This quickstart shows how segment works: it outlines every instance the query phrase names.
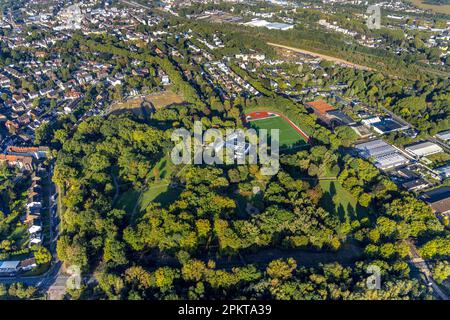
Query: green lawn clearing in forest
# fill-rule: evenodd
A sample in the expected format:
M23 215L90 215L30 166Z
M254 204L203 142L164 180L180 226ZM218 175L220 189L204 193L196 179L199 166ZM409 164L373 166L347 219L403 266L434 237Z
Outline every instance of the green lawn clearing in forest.
M340 217L342 221L350 221L355 219L355 217L359 217L367 215L367 209L360 206L354 196L342 187L338 181L328 180L320 180L320 185L324 192L322 199L322 207L327 210L336 214ZM335 195L336 197L336 205L332 200Z
M158 184L152 185L143 193L141 198L139 202L139 207L141 211L144 211L152 202L156 202L165 205L172 202L176 199L178 194L180 193L179 190L171 189L167 183L163 184Z
M280 147L290 147L296 145L306 145L307 143L306 139L299 133L287 122L283 118L279 117L273 117L269 118L250 121L250 125L257 129L265 129L269 130L268 133L270 136L270 129L279 129Z
M139 192L132 189L130 189L119 196L116 202L115 207L118 209L124 210L128 213L131 213L133 210L135 205L139 198Z
M181 104L186 102L183 98L183 97L171 90L168 90L157 93L151 94L145 97L145 101L149 102L156 108L154 109L159 109L175 104Z
M170 158L168 153L167 155L160 159L156 165L152 168L151 173L152 178L149 183L147 188L141 192L131 189L121 194L118 198L115 207L119 209L122 209L129 213L133 212L137 203L137 211L144 211L149 206L151 202L157 202L163 204L163 205L168 203L175 198L179 192L177 190L169 188L171 175L174 171L175 167Z

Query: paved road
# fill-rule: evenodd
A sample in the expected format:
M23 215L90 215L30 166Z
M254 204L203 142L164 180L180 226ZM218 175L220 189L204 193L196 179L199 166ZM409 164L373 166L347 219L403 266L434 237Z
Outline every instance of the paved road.
M62 263L60 262L55 262L45 274L37 276L27 277L23 277L19 275L10 277L0 277L0 283L5 284L10 284L18 282L28 285L39 287L40 289L44 289L49 287L53 282L55 280L59 277L65 276L60 271Z
M407 125L414 129L420 131L418 128L394 113L383 106L379 107L385 112L390 115L393 119L405 125ZM433 137L429 135L425 136L431 141L441 146L446 152L450 152L450 147L444 143Z
M51 180L53 172L53 166L51 166L47 178L50 185L49 189L48 206L49 221L48 221L50 230L49 235L50 236L49 243L49 249L53 258L52 264L48 271L42 275L27 277L19 275L8 277L0 277L0 283L9 285L10 284L19 282L29 286L33 286L46 293L50 287L58 283L62 283L65 284L69 276L61 272L62 263L58 260L56 252L56 244L59 234L59 224L56 224L57 218L53 212L56 206L56 202L53 198L55 188Z
M425 281L427 285L432 287L433 291L440 299L445 300L450 300L450 299L440 288L434 280L431 271L428 266L426 262L420 255L417 249L414 244L411 240L407 240L407 244L409 245L410 251L410 255L412 263L424 274L426 279Z
M404 150L404 148L393 145L394 149L395 148L414 163L420 166L429 172L432 176L436 176L437 174L436 172L423 163L417 160ZM410 123L386 108L380 105L381 110L386 113L395 120L405 126L408 126L418 131L420 131L419 129ZM426 138L433 142L438 143L445 151L450 152L450 148L442 143L440 141L429 135L426 135ZM430 185L435 185L435 182L431 181L422 175L422 178L426 180ZM367 108L376 109L375 107L370 107L369 105L365 105Z

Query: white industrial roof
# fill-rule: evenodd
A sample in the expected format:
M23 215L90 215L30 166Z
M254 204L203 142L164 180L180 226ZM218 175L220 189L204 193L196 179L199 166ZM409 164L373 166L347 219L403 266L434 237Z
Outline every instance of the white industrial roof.
M425 142L407 146L406 145L405 150L406 150L417 155L423 155L433 153L442 152L443 150L441 147L434 143L427 141Z
M369 158L373 158L374 165L379 168L384 169L395 167L407 163L408 159L401 154L393 147L381 139L371 141L354 146L359 152L362 157Z
M362 156L369 157L371 157L383 154L394 152L396 151L393 147L382 140L378 139L379 140L375 140L364 143L359 144L354 147L360 151Z
M379 168L389 168L394 167L405 164L409 161L407 159L399 153L397 151L396 153L392 153L380 156L375 158L375 166Z
M1 262L0 263L0 269L16 269L17 267L20 263L20 261L3 261Z
M450 130L446 131L444 131L437 134L436 133L436 137L440 139L445 141L450 140Z
M450 177L450 163L448 164L443 166L436 169L436 171L440 173L443 177Z

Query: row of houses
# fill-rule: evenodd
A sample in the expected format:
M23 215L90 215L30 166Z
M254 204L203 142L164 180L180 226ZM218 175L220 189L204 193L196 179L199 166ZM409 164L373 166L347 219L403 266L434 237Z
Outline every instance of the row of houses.
M6 165L18 168L18 169L31 174L31 184L28 190L25 207L25 211L21 218L21 222L26 226L28 233L29 247L36 245L42 244L43 240L42 223L41 215L44 204L43 199L43 189L41 176L43 172L42 168L37 164L42 160L50 157L50 151L48 147L41 146L37 147L8 146L0 156L0 163L4 162ZM31 257L21 260L14 260L0 261L0 276L12 276L18 273L31 270L37 266L35 258Z
M218 89L216 83L220 83L221 87L221 93L222 99L228 99L233 96L239 95L243 95L247 94L254 96L259 96L260 92L253 87L250 83L246 81L234 72L222 61L215 61L210 63L206 63L204 67L207 72L203 73L205 79L213 88Z
M43 240L42 225L41 215L43 208L43 190L42 185L41 178L34 173L32 175L32 183L28 191L28 195L27 200L25 217L24 218L24 222L27 226L27 228L29 235L29 245L31 246L41 244Z
M31 173L31 185L28 192L26 207L26 211L22 219L23 223L27 224L27 228L29 235L29 244L30 246L42 243L43 239L42 229L41 212L43 205L43 191L41 177L38 175L43 171L39 170L36 170L36 164L41 160L48 158L50 155L50 148L42 146L35 147L7 146L5 154L0 154L0 160L5 159L7 165L17 167L22 170L27 171Z

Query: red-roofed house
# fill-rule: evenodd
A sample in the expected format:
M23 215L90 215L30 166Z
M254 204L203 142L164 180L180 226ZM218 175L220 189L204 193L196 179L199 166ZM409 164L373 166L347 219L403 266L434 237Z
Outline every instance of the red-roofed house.
M8 154L12 155L23 156L28 156L32 157L36 159L46 158L49 152L50 151L48 147L41 146L37 147L24 147L12 146L8 146L6 150Z
M33 158L30 156L21 156L5 154L0 154L0 163L6 163L6 165L19 167L21 169L31 171L33 170Z

